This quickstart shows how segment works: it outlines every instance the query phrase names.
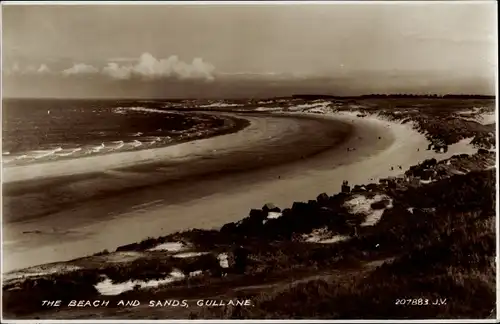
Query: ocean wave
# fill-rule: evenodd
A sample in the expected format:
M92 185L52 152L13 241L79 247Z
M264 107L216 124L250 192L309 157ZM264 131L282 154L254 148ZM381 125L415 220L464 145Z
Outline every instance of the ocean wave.
M92 147L90 148L89 153L97 153L104 149L105 147L104 143L101 143L101 145Z
M143 138L143 143L145 143L149 145L154 145L156 143L161 141L161 138L157 136L155 137L147 137Z
M4 165L9 164L15 165L20 164L31 163L36 161L63 158L78 158L79 155L93 155L110 153L122 150L126 151L136 149L145 144L153 145L154 144L162 141L163 139L157 136L151 136L147 138L147 142L136 140L127 142L122 140L102 143L99 145L89 145L81 147L65 147L67 148L58 147L53 149L37 150L7 155L3 156L2 161Z
M16 156L14 160L21 160L30 158L31 157L26 154L22 154L24 155Z
M165 138L157 136L149 136L140 139L142 140L132 140L128 141L124 140L104 142L99 145L88 145L80 147L59 147L51 149L37 150L6 155L4 151L2 161L4 165L15 165L19 164L32 163L36 161L53 159L68 158L77 158L81 155L92 155L105 154L120 151L125 151L138 149L142 146L158 144L158 143L167 142Z
M82 150L82 148L75 148L71 149L67 149L62 151L64 152L56 154L57 156L64 157L73 155L73 154L78 152Z
M142 145L143 143L141 141L135 140L132 142L127 144L133 145L131 146L135 147L138 147Z
M18 157L14 156L5 156L2 158L2 162L5 166L5 164L9 164L16 161Z
M114 147L109 148L114 151L115 150L117 150L121 148L125 145L124 141L113 141L112 143L117 145Z
M10 155L10 152L8 151L4 152L2 152L2 155L6 156Z
M122 107L118 107L118 108L113 109L113 112L117 114L125 114L127 113L126 109Z
M53 149L40 150L28 151L30 152L17 153L20 155L11 155L10 153L2 159L4 164L7 164L19 162L23 163L26 162L39 160L41 159L55 157L59 155L56 153L63 151L62 147L58 147Z
M57 148L49 150L37 150L33 151L31 156L29 157L35 159L39 159L51 156L58 152L62 151L63 149L60 147Z

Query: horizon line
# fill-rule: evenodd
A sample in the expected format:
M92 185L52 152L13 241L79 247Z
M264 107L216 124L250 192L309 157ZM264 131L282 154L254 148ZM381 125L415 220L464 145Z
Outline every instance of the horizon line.
M435 93L427 94L401 93L393 93L389 94L379 93L371 93L356 95L339 95L298 93L284 96L264 97L259 96L257 97L244 97L232 98L228 97L224 98L222 97L218 98L214 97L197 98L187 97L183 98L161 97L25 97L3 96L1 100L8 99L44 100L236 100L269 99L286 98L295 99L300 98L304 99L308 97L314 97L327 99L344 98L356 98L379 97L411 97L416 98L420 97L435 98L464 97L468 97L472 98L476 97L497 99L496 94L477 94L459 93L439 94Z

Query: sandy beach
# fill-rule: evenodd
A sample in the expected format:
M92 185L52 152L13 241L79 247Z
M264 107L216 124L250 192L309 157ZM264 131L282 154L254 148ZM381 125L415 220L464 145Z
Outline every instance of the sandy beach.
M348 180L352 184L366 184L384 177L398 175L410 166L429 158L444 159L458 153L472 153L476 151L466 140L451 146L446 154L438 154L433 151L427 151L427 139L409 126L372 117L359 118L356 113L338 113L313 117L350 126L350 135L345 141L310 157L285 164L281 163L264 168L241 172L215 174L187 181L188 175L178 175L178 181L141 188L141 194L125 193L96 201L88 201L70 209L48 214L43 217L4 223L4 272L44 263L62 261L95 253L105 249L112 250L121 245L192 228L213 228L245 217L251 208L260 208L265 202L271 202L283 208L288 207L295 201L314 199L321 191L331 194L339 191L343 180ZM260 163L256 148L264 146L271 149L277 145L288 147L296 145L293 140L298 134L317 129L317 125L301 126L306 124L303 113L296 113L296 118L276 118L268 116L244 116L251 121L251 125L240 132L151 151L141 151L139 161L160 161L168 157L187 164L190 159L216 153L218 158L204 161L213 167L218 164L212 161L223 159L232 159L230 152L235 150L248 161ZM137 163L138 158L128 153L121 153L120 157L111 155L100 161L63 161L71 164L70 173L107 172L119 176L120 184L139 181L138 174L116 170ZM68 171L69 167L46 164L43 169L30 170L41 176L59 176ZM28 178L25 172L8 170L4 175L4 182L24 180ZM163 166L146 173L141 169L140 177L154 178L166 171ZM197 168L203 168L206 164L199 164Z

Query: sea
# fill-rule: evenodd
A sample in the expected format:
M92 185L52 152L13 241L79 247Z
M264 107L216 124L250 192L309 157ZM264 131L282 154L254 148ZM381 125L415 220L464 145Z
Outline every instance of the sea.
M183 111L174 111L165 109L193 106L191 102L179 102L171 103L159 101L81 100L29 99L4 99L2 103L2 159L4 167L45 162L49 161L122 151L138 150L170 145L178 141L199 137L228 126L227 120L206 114L196 114Z

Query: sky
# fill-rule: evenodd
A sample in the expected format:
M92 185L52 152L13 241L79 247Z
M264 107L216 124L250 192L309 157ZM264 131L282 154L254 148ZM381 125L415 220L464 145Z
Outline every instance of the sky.
M2 5L3 95L7 97L114 98L199 98L268 97L304 93L347 95L374 93L463 93L494 94L496 63L496 3L478 1L471 3L317 4L271 5L95 5L66 6Z

